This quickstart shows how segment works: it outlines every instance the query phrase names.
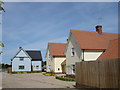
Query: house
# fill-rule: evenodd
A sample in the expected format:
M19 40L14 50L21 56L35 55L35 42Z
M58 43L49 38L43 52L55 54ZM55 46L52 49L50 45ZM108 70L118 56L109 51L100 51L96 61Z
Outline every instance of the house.
M62 73L63 73L63 69L62 71L63 68L61 64L66 58L66 54L65 56L64 52L66 45L65 43L48 43L48 45L46 53L46 59L47 63L46 64L47 72ZM64 71L65 73L65 68Z
M75 74L75 62L88 61L92 61L97 60L97 59L108 47L109 40L111 40L117 38L118 38L118 34L108 33L102 32L102 27L101 25L97 25L96 27L96 31L88 31L74 30L70 30L70 32L68 40L65 51L66 57L66 73L69 74Z
M119 46L120 44L120 38L115 39L111 40L110 41L108 47L104 53L99 56L97 60L111 60L120 59L120 54L118 53L120 50Z
M11 60L12 66L12 72L19 72L24 71L28 72L35 71L41 71L42 70L41 66L42 68L42 60L41 51L31 50L25 50L21 47L19 47L19 50Z

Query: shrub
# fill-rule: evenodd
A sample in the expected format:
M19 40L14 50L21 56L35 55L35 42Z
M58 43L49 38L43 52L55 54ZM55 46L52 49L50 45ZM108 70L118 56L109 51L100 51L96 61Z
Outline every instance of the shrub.
M58 76L55 77L55 78L60 80L67 81L75 81L75 79L73 78L66 78Z
M42 75L49 76L54 76L54 74L50 73L45 73Z

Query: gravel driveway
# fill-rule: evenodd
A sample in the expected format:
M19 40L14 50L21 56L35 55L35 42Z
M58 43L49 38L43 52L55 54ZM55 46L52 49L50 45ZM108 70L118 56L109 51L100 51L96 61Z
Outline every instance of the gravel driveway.
M45 76L41 74L43 73L39 73L25 74L11 74L3 73L2 76L2 81L3 79L2 84L2 88L74 88L73 85L75 85L75 82L70 82L58 80L56 79L52 76Z

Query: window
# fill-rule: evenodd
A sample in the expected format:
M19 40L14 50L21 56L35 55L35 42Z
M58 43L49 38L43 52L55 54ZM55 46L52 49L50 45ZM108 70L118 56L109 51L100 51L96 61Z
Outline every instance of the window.
M60 69L61 68L58 68L58 72Z
M24 66L19 66L19 69L24 69Z
M71 56L73 57L75 54L74 48L72 48L71 51Z
M39 65L37 65L36 68L37 70L39 67Z
M20 61L23 61L25 59L22 57L20 57Z
M75 73L75 65L72 65L72 72Z

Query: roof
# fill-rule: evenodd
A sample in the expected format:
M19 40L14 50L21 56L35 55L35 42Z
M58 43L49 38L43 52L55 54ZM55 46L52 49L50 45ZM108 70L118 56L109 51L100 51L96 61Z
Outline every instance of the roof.
M109 42L109 40L111 40L117 38L118 38L118 34L108 33L103 32L103 34L99 34L95 31L87 31L75 30L71 30L71 32L75 38L77 42L81 49L106 49Z
M66 45L65 43L48 43L48 47L52 56L60 56L65 57L66 55L65 56L64 52Z
M66 60L65 60L60 64L62 65L66 65Z
M42 60L42 58L41 51L28 50L25 50L32 59L32 61L37 61Z
M118 54L118 51L120 51L120 49L118 45L120 45L120 38L112 40L111 39L108 49L96 60L109 60L116 59L120 59L120 54Z

